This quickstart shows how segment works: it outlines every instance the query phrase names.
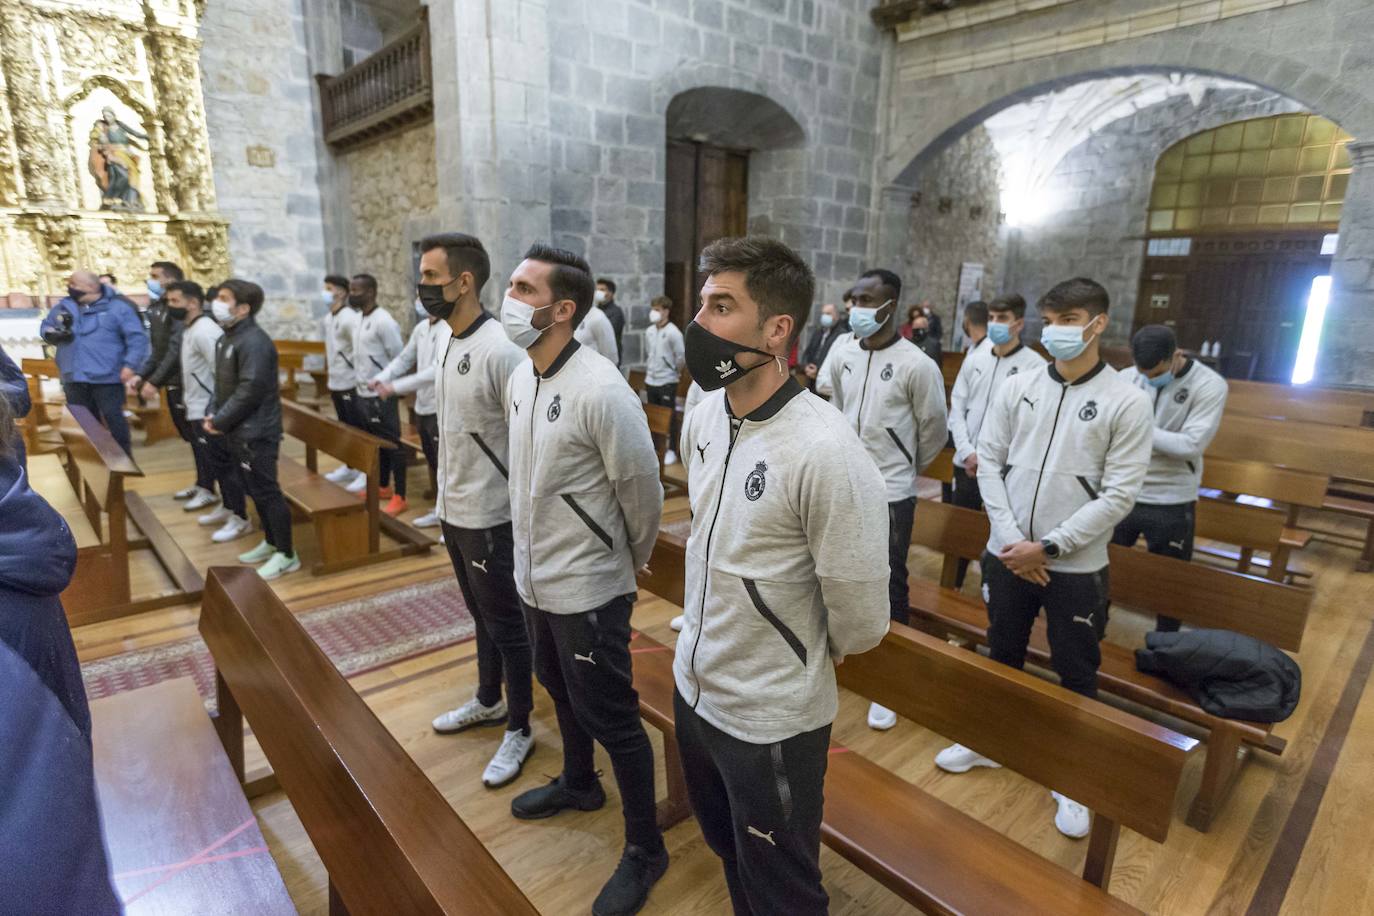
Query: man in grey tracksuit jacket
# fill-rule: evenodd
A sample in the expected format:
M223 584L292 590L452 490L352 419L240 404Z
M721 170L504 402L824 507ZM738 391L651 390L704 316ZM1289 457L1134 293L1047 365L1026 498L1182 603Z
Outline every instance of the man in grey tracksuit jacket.
M1143 534L1150 552L1189 561L1193 552L1196 502L1203 472L1203 456L1221 423L1229 387L1223 377L1179 351L1173 331L1164 325L1148 325L1139 330L1131 341L1135 365L1119 372L1120 379L1143 391L1153 404L1152 455L1139 498L1128 516L1116 526L1112 542L1132 547ZM1175 618L1159 617L1158 630L1177 631L1181 623Z

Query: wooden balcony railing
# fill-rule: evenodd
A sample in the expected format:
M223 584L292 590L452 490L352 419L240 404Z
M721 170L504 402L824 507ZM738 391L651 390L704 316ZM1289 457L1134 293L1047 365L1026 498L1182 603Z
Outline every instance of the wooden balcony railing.
M431 62L426 8L422 7L417 24L367 58L336 76L317 76L320 86L325 141L337 151L354 148L433 117Z

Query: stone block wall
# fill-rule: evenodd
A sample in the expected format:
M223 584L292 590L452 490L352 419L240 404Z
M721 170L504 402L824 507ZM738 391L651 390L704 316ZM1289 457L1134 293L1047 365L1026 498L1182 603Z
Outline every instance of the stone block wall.
M1057 282L1076 276L1087 276L1105 285L1112 300L1107 341L1111 346L1127 343L1132 329L1145 248L1147 213L1156 160L1169 146L1193 134L1235 121L1300 110L1301 106L1284 96L1261 90L1213 90L1196 106L1184 96L1137 111L1134 115L1115 121L1069 152L1051 175L1044 192L1055 205L1042 221L1013 230L1004 279L1005 289L1019 291L1032 305ZM1028 324L1034 334L1038 323L1032 319Z
M434 126L429 122L342 155L341 172L348 176L347 200L351 210L354 244L347 258L347 273L370 273L378 279L380 305L391 311L405 329L411 325L415 281L413 246L428 230L437 210Z
M317 336L315 314L325 258L320 195L314 93L307 53L301 0L217 0L206 5L201 25L203 90L216 192L220 211L230 219L229 247L232 272L260 284L267 295L261 323L277 337ZM196 278L211 282L224 278Z

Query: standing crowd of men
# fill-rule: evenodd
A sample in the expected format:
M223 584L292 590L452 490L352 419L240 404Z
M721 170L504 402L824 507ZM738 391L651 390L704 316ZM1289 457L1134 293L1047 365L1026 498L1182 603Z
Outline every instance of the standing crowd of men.
M833 664L871 648L909 615L907 560L917 506L917 478L947 445L954 446L954 503L988 513L992 535L979 564L993 659L1021 668L1034 621L1044 611L1054 668L1066 688L1093 697L1108 604L1108 544L1146 539L1151 551L1188 557L1203 454L1220 420L1226 382L1179 350L1170 329L1150 325L1132 339L1135 367L1117 374L1100 357L1110 302L1103 286L1083 277L1059 283L1037 302L1044 355L1022 342L1027 303L1014 293L965 308L963 333L971 342L948 402L926 312L901 308L902 279L885 268L862 273L840 307L825 304L794 378L787 362L811 314L816 282L804 259L772 238L718 239L702 251L700 307L684 332L670 321L671 300L654 299L646 336L646 401L674 408L682 370L695 382L671 445L686 474L692 521L674 666L676 735L692 808L710 848L721 858L735 913L825 913L818 854L827 753L838 700ZM480 239L452 232L422 240L414 329L406 342L368 274L324 278L327 382L338 418L383 439L379 481L389 514L408 508L398 397L413 392L424 454L437 479L435 507L415 524L438 526L476 630L477 693L432 721L438 733L505 725L481 780L492 789L515 781L535 747L532 681L537 678L552 700L564 758L559 776L512 799L512 816L528 820L603 807L606 797L592 755L595 741L608 751L624 817L624 853L592 907L601 916L638 912L669 860L655 817L653 752L640 717L629 648L637 577L652 553L664 504L658 459L641 402L618 367L624 319L614 288L575 253L535 243L509 276L498 317L481 304L492 266ZM91 405L127 449L124 392L162 393L194 455L196 484L177 494L191 510L221 504L201 519L223 541L248 533L247 496L260 514L264 541L240 557L270 579L300 568L275 467L282 433L276 348L255 320L264 302L261 287L231 279L207 293L163 262L150 274L149 333L109 286L82 272L42 327L56 349L69 402ZM1088 834L1089 811L1057 795L1055 825L1072 838ZM957 744L935 757L940 768L956 773L997 763ZM355 492L368 486L361 472L342 466L328 477ZM867 724L885 731L897 715L872 703Z

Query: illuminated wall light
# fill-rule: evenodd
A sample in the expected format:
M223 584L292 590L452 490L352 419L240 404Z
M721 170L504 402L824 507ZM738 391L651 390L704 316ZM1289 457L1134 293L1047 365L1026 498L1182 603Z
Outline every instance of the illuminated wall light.
M1329 302L1332 279L1330 275L1321 275L1313 279L1307 303L1306 312L1291 382L1296 385L1306 384L1311 381L1314 375L1315 365L1325 313Z

